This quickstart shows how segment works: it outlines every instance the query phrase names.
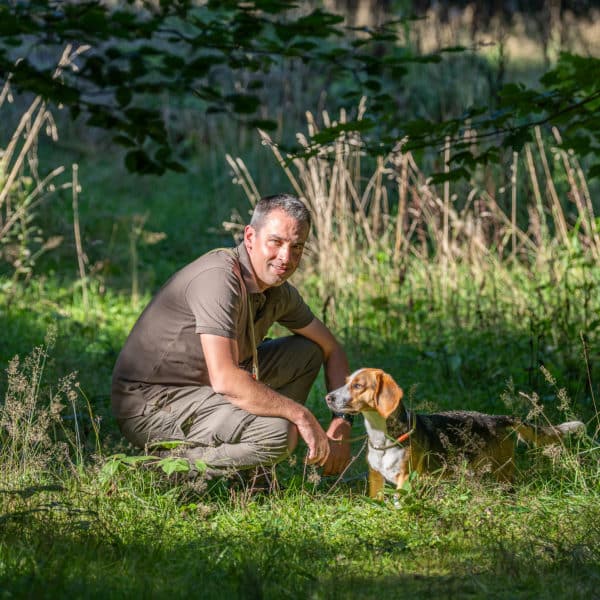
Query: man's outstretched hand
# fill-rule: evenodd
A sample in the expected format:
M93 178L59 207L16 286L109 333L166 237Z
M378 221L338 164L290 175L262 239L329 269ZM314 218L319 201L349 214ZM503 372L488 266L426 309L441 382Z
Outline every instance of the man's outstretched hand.
M331 423L326 433L329 440L330 451L327 460L323 466L323 475L335 475L341 473L350 462L351 454L351 449L349 441L351 434L351 424L340 418L334 418Z

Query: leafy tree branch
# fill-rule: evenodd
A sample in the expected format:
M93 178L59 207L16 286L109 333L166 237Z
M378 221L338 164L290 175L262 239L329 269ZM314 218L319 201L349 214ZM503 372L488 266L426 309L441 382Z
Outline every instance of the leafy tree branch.
M472 105L461 117L439 121L405 118L398 101L402 79L411 67L436 62L442 70L444 52L466 52L465 48L449 48L434 54L420 57L399 42L397 33L408 20L394 20L378 28L344 28L341 17L319 9L308 12L290 0L218 1L210 0L200 5L190 0L125 2L112 9L98 0L78 2L34 0L0 5L0 77L10 80L14 87L67 107L73 117L82 116L87 124L110 131L115 142L127 148L126 163L129 169L143 173L162 173L166 169L184 169L168 135L168 125L156 99L164 95L195 97L206 114L222 112L251 127L273 128L276 124L261 111L267 90L265 76L292 60L305 64L315 75L343 82L339 101L355 107L363 95L369 98L366 117L342 125L347 132L357 127L366 141L365 151L377 154L388 152L404 139L406 149L441 148L449 138L457 151L452 165L463 164L440 176L447 179L462 176L479 162L497 159L501 149L520 148L536 125L560 126L564 145L597 160L600 150L598 59L563 53L556 66L545 74L536 90L515 84L506 84L498 91L496 107ZM66 44L75 44L77 55L72 68L54 77L55 65L41 55L59 56ZM476 130L477 139L491 144L476 153L460 135L467 129ZM339 124L321 130L311 141L318 144L333 140L340 130ZM599 174L597 165L589 173Z

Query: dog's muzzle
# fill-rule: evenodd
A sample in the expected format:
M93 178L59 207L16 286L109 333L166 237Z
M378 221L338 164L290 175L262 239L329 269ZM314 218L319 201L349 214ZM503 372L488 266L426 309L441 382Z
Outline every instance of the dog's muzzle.
M331 392L326 395L325 399L326 403L330 409L334 412L339 413L349 413L347 405L343 395L338 393L340 391L339 389Z
M328 393L325 398L326 403L331 410L335 410L335 397L334 393Z

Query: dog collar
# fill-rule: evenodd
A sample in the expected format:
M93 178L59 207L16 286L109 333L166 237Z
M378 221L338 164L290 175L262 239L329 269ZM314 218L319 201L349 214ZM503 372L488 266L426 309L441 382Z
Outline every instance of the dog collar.
M389 438L391 443L384 446L374 446L368 438L368 445L375 450L381 451L385 450L401 445L408 440L412 434L415 430L416 424L416 417L412 419L412 426L409 430L394 438L392 437ZM405 409L405 411L409 425L411 421L411 416L408 410Z
M400 444L406 441L414 431L415 427L416 419L406 408L405 406L401 406L404 412L404 419L400 419L398 412L398 408L388 419L389 425L388 430L390 439L394 439L395 443ZM398 429L400 425L407 428L407 431L397 434Z
M412 429L397 437L395 443L397 444L401 444L407 440L414 431L414 425Z

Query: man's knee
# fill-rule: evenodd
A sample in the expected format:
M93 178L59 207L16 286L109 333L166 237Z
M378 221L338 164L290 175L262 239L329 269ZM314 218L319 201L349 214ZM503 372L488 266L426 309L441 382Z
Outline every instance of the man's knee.
M265 458L264 462L268 464L276 464L288 458L297 447L299 436L296 425L282 418L282 427L279 434L274 435L260 445L259 453L264 453Z
M260 453L264 452L267 457L265 461L269 464L275 464L289 457L297 447L299 439L299 434L296 425L286 420L286 427L285 438L275 436L267 442L260 445Z
M296 427L286 419L278 417L260 419L261 424L256 423L253 432L249 431L240 442L246 446L251 464L272 465L285 460L296 446L298 437Z
M318 371L324 362L324 355L320 346L311 340L302 336L297 336L300 338L297 342L301 347L301 355L306 357L307 365L309 369Z

